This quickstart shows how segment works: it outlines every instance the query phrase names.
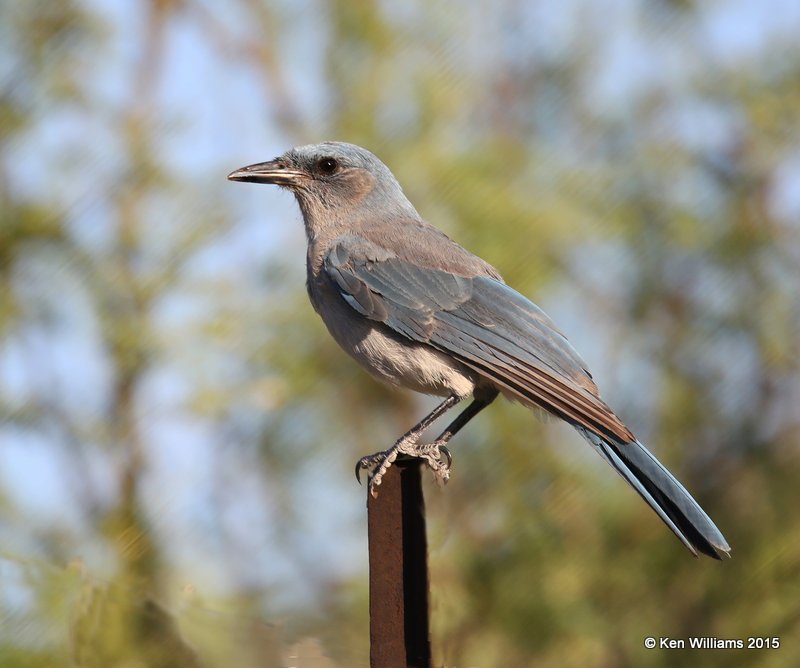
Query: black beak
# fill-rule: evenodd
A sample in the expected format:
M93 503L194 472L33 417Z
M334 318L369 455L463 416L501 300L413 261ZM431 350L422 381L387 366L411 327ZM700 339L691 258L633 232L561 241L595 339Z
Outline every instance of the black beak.
M297 184L299 180L306 176L304 172L296 169L292 169L284 159L279 158L271 161L250 165L236 170L229 174L227 178L233 181L274 184L281 186L292 186Z

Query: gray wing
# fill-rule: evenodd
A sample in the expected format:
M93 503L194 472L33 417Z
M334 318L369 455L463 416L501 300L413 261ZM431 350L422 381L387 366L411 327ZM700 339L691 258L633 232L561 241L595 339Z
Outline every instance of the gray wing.
M536 405L578 426L627 442L635 439L630 432L601 400L584 362L541 309L505 284L489 276L463 276L414 264L361 237L347 234L335 242L322 266L350 307L365 317L382 323L412 341L428 344L449 354L519 399Z

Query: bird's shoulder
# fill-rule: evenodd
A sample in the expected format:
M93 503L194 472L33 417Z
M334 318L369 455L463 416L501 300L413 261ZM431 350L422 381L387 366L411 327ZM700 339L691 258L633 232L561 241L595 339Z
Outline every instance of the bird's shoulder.
M393 260L424 269L445 272L469 278L487 276L502 282L502 277L494 267L453 240L439 229L423 220L410 217L402 220L376 221L359 227L357 232L340 235L331 241L327 255L347 256L357 260L377 263Z

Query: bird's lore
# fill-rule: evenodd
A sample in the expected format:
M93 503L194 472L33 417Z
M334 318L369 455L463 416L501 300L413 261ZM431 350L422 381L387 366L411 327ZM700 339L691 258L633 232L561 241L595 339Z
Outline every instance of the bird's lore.
M337 343L372 375L388 383L445 398L433 411L386 450L359 459L355 471L368 470L370 494L376 495L383 475L400 454L423 458L439 480L448 480L451 460L446 444L465 425L501 393L534 409L542 409L571 424L650 506L693 554L700 552L717 559L731 551L720 531L689 493L646 448L602 400L588 367L547 315L532 302L505 284L499 272L421 218L388 168L372 153L351 143L329 142L292 149L276 159L235 170L229 180L275 184L293 191L302 213L307 237L307 284L310 300ZM431 443L420 443L422 431L468 396L474 398L464 411Z

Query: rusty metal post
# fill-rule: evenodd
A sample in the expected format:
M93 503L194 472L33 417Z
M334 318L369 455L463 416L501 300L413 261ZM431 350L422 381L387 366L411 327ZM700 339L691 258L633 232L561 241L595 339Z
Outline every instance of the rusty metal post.
M431 656L429 629L429 593L425 512L421 484L420 459L397 460L383 478L377 499L367 495L370 585L369 590L370 634L370 664L372 668L431 668Z

